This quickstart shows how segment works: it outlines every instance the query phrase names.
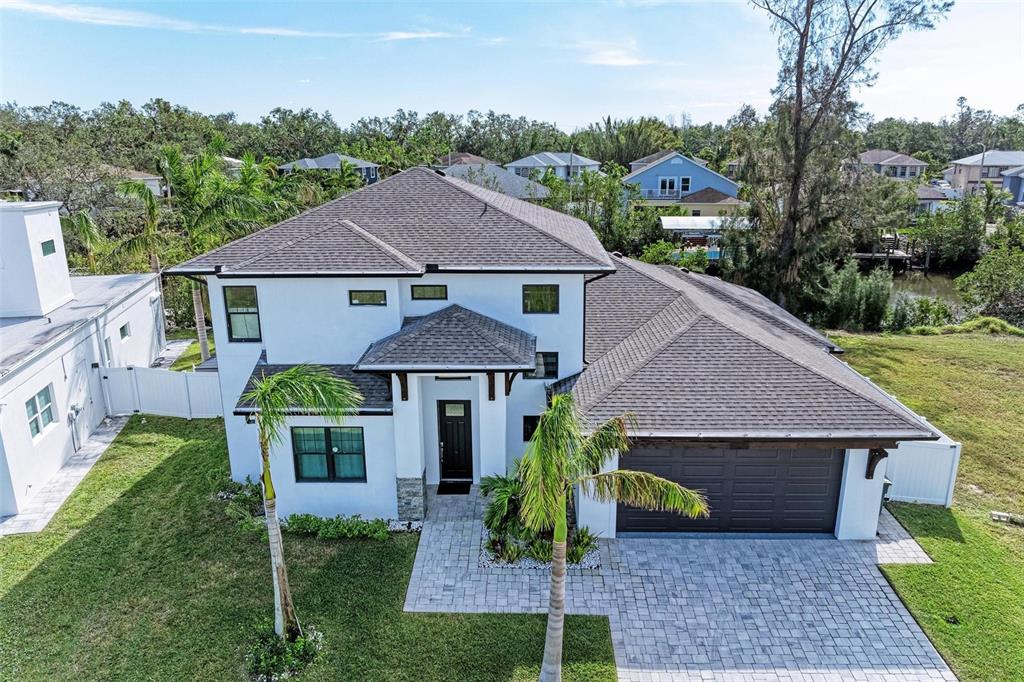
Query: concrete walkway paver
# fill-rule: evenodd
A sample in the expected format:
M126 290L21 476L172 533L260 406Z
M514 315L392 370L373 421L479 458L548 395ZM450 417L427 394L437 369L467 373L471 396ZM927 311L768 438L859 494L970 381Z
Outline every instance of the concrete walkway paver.
M110 418L101 424L83 444L79 451L72 455L65 464L37 494L33 496L18 514L0 518L0 536L41 531L91 469L93 465L102 455L130 418L128 416Z
M712 538L621 539L602 542L602 567L596 570L570 569L567 586L567 612L609 616L619 679L628 682L657 680L800 681L853 680L907 682L956 679L877 568L880 557L918 562L930 560L891 516L883 524L883 536L878 542L843 542L826 538ZM546 571L484 568L477 563L483 537L482 504L474 490L470 496L429 496L428 511L406 599L406 611L544 613L547 607L548 577Z

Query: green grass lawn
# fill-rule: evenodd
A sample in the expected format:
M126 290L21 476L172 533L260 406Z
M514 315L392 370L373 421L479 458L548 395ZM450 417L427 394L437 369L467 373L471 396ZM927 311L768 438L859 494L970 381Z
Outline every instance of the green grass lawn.
M889 565L882 570L961 680L1024 680L1024 532L1023 528L990 522L988 512L994 509L1024 513L1024 380L1024 339L976 335L912 336L843 335L836 340L846 351L846 360L963 444L953 510L908 504L891 505L893 512L936 562L931 565Z
M171 365L169 369L175 371L190 371L194 365L199 365L202 361L200 347L197 340L190 344L184 353ZM197 339L195 329L186 329L172 332L167 335L167 339ZM208 333L208 337L209 351L212 356L215 352L215 343L212 333Z
M39 534L0 538L0 679L34 680L187 679L245 679L242 661L251 628L273 616L268 550L261 535L238 530L214 496L227 474L225 439L221 421L134 417L49 525ZM301 678L305 680L535 680L542 655L545 620L542 616L507 615L405 614L402 608L418 540L417 535L396 535L385 541L327 541L285 536L291 583L301 619L326 633L326 652ZM566 680L611 680L616 677L607 618L568 617L566 646Z

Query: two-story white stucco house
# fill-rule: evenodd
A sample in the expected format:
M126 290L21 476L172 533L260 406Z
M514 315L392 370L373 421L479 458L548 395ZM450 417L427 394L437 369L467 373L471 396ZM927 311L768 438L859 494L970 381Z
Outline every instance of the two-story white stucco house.
M590 421L631 410L638 418L637 445L618 465L647 469L709 491L712 519L694 522L579 499L578 520L606 536L635 531L708 530L819 531L849 538L875 535L884 469L884 448L902 440L938 438L930 426L833 356L836 346L759 295L713 278L651 266L606 253L585 222L427 169L416 167L172 268L169 273L205 278L209 286L232 474L237 480L258 474L259 458L252 406L239 399L251 379L300 363L319 363L358 386L366 399L361 409L338 427L315 415L295 414L271 461L281 513L349 514L409 520L423 518L427 485L504 473L523 452L551 391L572 391Z

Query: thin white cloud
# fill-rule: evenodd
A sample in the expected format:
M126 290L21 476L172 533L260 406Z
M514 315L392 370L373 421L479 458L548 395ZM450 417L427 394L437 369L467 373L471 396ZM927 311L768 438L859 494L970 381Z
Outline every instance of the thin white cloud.
M619 67L631 67L651 64L655 61L641 56L636 46L636 41L632 40L618 46L613 46L591 43L581 43L577 46L581 53L579 61L585 64Z
M305 79L300 79L296 82L299 84L309 84L312 80L308 78L303 78Z
M392 31L369 33L323 31L311 31L273 26L241 27L201 23L173 18L151 13L86 5L41 3L28 0L0 0L0 8L7 10L42 16L74 23L131 28L137 28L196 33L216 33L295 38L366 39L384 42L455 38L466 36L470 30L466 27L458 32L432 31Z

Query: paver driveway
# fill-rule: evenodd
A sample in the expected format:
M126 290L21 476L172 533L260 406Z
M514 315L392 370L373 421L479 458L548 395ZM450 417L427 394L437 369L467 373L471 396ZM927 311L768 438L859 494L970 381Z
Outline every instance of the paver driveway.
M956 679L878 570L878 560L927 561L926 557L888 516L884 530L894 535L888 542L841 542L828 538L772 539L726 538L672 539L620 539L602 543L602 568L569 570L567 608L569 613L609 616L619 680L878 680L907 681ZM547 572L533 570L481 567L478 563L482 539L481 502L474 493L469 496L432 496L404 607L409 611L490 612L546 612Z

